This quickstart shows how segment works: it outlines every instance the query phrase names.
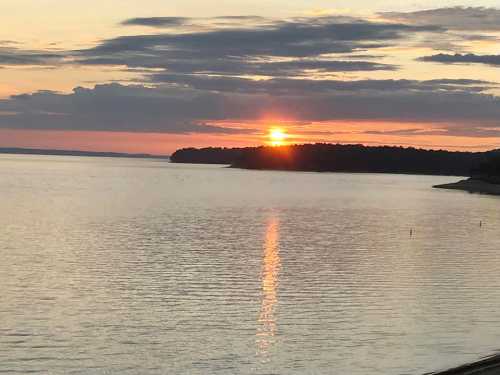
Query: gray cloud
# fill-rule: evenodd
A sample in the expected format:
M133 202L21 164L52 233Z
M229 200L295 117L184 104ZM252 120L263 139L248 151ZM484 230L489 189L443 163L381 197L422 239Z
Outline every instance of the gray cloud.
M437 25L450 29L457 30L465 30L474 32L483 31L500 31L500 9L480 7L451 7L449 8L442 8L411 12L385 12L380 14L383 18L405 23L422 26Z
M104 41L93 48L74 52L75 63L87 65L122 65L132 68L153 68L162 69L170 73L201 73L233 76L238 75L288 76L310 75L310 71L329 73L356 71L396 70L394 65L363 61L348 61L332 58L331 54L344 54L381 48L401 41L410 34L438 30L436 26L409 26L404 24L386 23L377 23L343 17L321 17L271 21L267 19L261 24L255 23L255 17L223 17L224 20L238 20L240 27L220 28L215 25L212 29L177 33L173 32L158 34L124 36ZM170 25L174 23L187 22L183 19L169 18L127 19L126 24Z
M437 54L435 55L422 57L420 60L430 62L435 62L452 64L457 63L473 63L486 64L496 66L500 66L500 55L487 55L465 54Z
M436 50L443 51L467 53L470 47L469 42L485 41L486 40L493 41L498 40L496 36L473 34L463 34L450 32L440 34L438 38L434 33L430 34L420 42L415 45L417 47L431 48Z
M260 57L265 56L288 57L309 57L326 53L347 52L377 47L376 42L382 42L401 38L403 32L417 31L420 29L402 25L358 23L352 24L305 25L293 23L289 23L270 29L254 29L218 30L192 33L125 36L106 41L94 48L80 51L82 56L97 57L110 57L114 55L122 58L139 53L153 53L161 49L168 52L167 57L188 58L206 56L225 58L230 57Z
M495 86L495 84L479 80L455 79L440 79L424 81L408 80L377 80L371 79L351 81L338 80L298 79L277 78L266 80L253 80L242 78L205 76L206 75L176 75L165 73L159 73L151 76L154 83L165 83L200 90L219 92L233 92L251 94L264 94L273 96L292 95L304 96L325 93L358 92L369 90L374 91L380 91L382 95L387 91L427 92L432 91L461 92L480 92L485 91Z
M5 46L0 46L0 65L37 65L41 66L57 64L61 62L63 58L63 56L59 54L47 51L43 51L25 50L11 46L12 43L6 43Z
M500 128L485 128L481 126L458 124L447 124L431 129L414 128L383 131L377 131L375 130L362 132L362 134L383 135L412 136L434 136L438 135L445 136L458 136L463 137L486 138L500 137Z
M221 16L217 17L200 18L184 17L140 17L128 19L120 23L123 26L144 26L162 29L163 28L169 29L175 27L190 26L194 29L203 27L213 29L221 26L228 27L226 26L240 27L249 26L257 24L272 24L276 22L271 19L258 16Z
M159 28L166 27L180 26L185 24L191 19L184 17L145 17L143 18L133 18L125 20L121 24L125 26L144 26L155 27Z
M205 120L212 120L222 118L222 107L224 103L216 96L182 90L155 89L142 86L125 86L116 84L97 85L94 89L77 88L70 94L63 94L50 91L42 91L27 95L17 95L5 100L0 100L0 112L9 113L8 116L0 116L0 127L19 129L44 129L112 131L177 133L213 133L228 134L245 132L246 131L205 124Z
M385 19L416 26L427 26L438 25L447 31L437 36L432 33L415 46L429 47L441 51L451 51L465 53L469 51L468 48L470 42L474 42L488 40L493 41L498 40L498 36L493 35L500 30L500 9L479 7L454 7L450 8L442 8L411 12L392 12L380 13L379 15Z
M19 95L0 101L0 127L19 129L43 129L183 133L213 133L228 134L245 131L210 125L222 120L250 122L263 119L267 113L280 113L296 122L363 121L412 122L442 124L441 135L494 136L500 124L500 99L493 96L467 91L467 86L476 85L476 81L459 80L415 81L367 81L335 82L327 89L300 90L299 86L295 86L295 90L285 90L280 94L266 92L229 90L225 92L216 92L203 88L199 88L161 85L150 89L141 85L125 86L117 84L99 85L92 89L76 88L72 94L66 94L44 91L29 95ZM313 83L307 80L295 80L307 82L279 82L285 87L295 84L306 86ZM459 86L458 91L450 86Z
M435 26L416 26L397 23L378 23L346 17L315 17L278 20L252 16L225 16L212 18L162 17L134 18L126 20L121 25L132 26L136 25L167 29L159 34L123 36L103 41L93 48L74 51L36 51L24 50L8 45L0 46L0 64L11 65L44 65L63 64L124 66L130 69L160 69L170 73L197 73L233 76L255 75L281 77L286 76L309 76L313 73L329 73L386 70L396 70L398 66L370 61L362 61L363 57L342 59L332 57L332 54L351 54L377 49L399 43L412 34L440 30Z
M480 125L488 127L499 127L498 116L500 112L500 99L485 95L462 92L450 92L428 91L415 92L402 90L394 91L369 90L362 92L332 93L328 95L320 95L304 97L287 97L275 98L272 108L277 108L293 118L312 121L349 120L371 120L405 122L443 123L460 123L469 126Z
M245 75L276 76L293 76L310 75L312 71L316 73L330 73L366 71L396 70L398 66L367 61L353 60L298 59L287 61L249 61L245 59L233 58L220 59L216 58L205 58L184 60L170 59L166 57L137 56L128 58L125 64L130 68L160 68L170 73L185 74L202 74L238 76ZM124 65L123 59L113 57L111 58L95 58L80 60L79 64L90 65Z

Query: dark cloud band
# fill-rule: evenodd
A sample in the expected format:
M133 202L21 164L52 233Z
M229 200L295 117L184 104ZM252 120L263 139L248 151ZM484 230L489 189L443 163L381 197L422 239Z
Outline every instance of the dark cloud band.
M452 64L457 63L463 63L484 64L496 66L500 66L500 55L487 55L465 54L437 54L435 55L422 57L420 60L430 62L435 62Z
M340 90L342 83L338 81L338 87L330 90L307 89L296 87L296 91L283 89L281 95L255 91L245 92L234 90L218 92L205 88L189 88L177 86L160 86L150 88L139 85L125 86L117 84L99 85L92 89L77 88L70 94L47 92L16 96L0 101L0 112L9 115L0 115L0 128L146 132L173 133L208 133L229 134L245 132L245 130L233 129L211 124L221 121L251 122L265 118L266 113L278 113L295 121L309 122L360 121L415 122L441 125L441 135L461 135L466 133L470 137L496 134L499 125L500 111L500 99L488 95L467 91L467 87L477 82L431 81L367 81L353 81ZM446 87L457 86L465 82L461 90ZM291 82L279 83L290 86Z

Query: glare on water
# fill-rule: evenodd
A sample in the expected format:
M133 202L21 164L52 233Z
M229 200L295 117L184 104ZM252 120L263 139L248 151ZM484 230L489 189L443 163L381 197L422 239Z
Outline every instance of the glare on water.
M280 265L279 244L279 219L272 215L268 220L266 231L265 240L263 248L262 279L262 300L257 337L258 353L264 357L268 354L269 348L273 343L277 328L277 324L275 314L275 310L278 300L277 293L279 278Z

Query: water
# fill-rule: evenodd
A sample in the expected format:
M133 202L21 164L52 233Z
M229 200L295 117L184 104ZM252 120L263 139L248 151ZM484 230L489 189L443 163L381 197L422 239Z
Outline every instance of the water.
M159 160L148 160L0 155L0 373L85 374L418 374L467 362L496 351L500 341L500 198L431 189L432 184L450 182L457 178L395 175L294 173L234 170L218 166L174 165Z

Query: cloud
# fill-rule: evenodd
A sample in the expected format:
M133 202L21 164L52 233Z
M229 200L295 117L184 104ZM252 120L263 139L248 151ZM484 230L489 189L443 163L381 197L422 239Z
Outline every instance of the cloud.
M487 55L465 54L435 54L437 55L426 56L419 59L422 61L431 62L435 62L451 64L460 63L464 63L485 64L495 66L500 66L500 55Z
M319 74L329 74L398 69L396 65L371 61L373 54L362 53L401 43L412 34L441 30L435 26L417 26L391 22L375 22L347 17L334 16L285 19L274 19L252 16L226 16L209 18L165 17L145 17L127 19L121 23L125 26L147 26L159 29L161 33L122 36L99 42L95 47L73 51L31 51L0 43L0 65L52 65L59 64L124 66L130 70L145 69L154 69L177 74L203 74L233 76L264 76L271 77L302 76L309 77ZM353 60L352 53L366 55Z
M338 120L361 121L368 120L377 121L440 123L461 123L471 127L478 125L489 127L495 127L499 125L498 118L500 114L500 99L486 95L462 92L450 92L428 91L416 92L403 90L395 91L368 90L363 92L332 93L328 95L321 95L302 97L285 97L275 98L272 108L278 109L278 113L285 113L292 118L313 121L329 121Z
M347 61L331 56L337 54L347 54L386 47L404 39L410 34L440 30L434 26L415 26L392 23L378 23L344 17L315 17L286 20L275 20L265 19L260 23L255 21L263 19L252 17L225 17L212 19L210 28L196 31L182 32L171 31L159 34L122 36L102 42L93 48L73 52L73 56L76 64L89 65L114 65L132 68L156 68L171 73L198 73L224 75L303 76L320 73L385 70L395 70L397 66L367 61ZM166 26L195 21L168 17L126 20L124 24L159 25ZM222 20L238 21L239 27L221 27L218 23Z
M171 74L194 74L240 76L250 75L267 76L306 76L319 73L359 72L364 71L389 71L398 70L396 65L358 60L336 60L314 59L298 59L287 61L249 61L244 59L234 58L221 59L215 58L206 58L183 60L155 58L151 60L151 56L137 58L133 57L128 58L126 64L130 68L138 68L161 69ZM119 58L104 58L81 59L79 63L85 65L123 65L124 61Z
M128 19L122 22L121 25L128 26L146 26L159 28L166 27L180 26L185 24L191 19L184 17L149 17L147 18L134 18Z
M158 73L151 76L153 82L158 83L174 84L180 87L188 87L193 89L220 92L255 94L261 93L272 96L293 95L302 96L326 93L359 92L366 91L378 91L382 94L389 91L426 92L432 91L461 92L480 92L485 91L495 86L495 84L479 80L457 79L440 79L423 81L411 80L377 80L371 79L351 81L340 80L300 79L278 78L263 80L254 80L242 78L207 76L203 75L174 75L166 73Z
M177 34L165 34L124 36L109 40L92 49L80 51L83 56L100 57L114 55L122 58L139 53L155 53L155 50L162 50L166 52L165 56L172 58L187 58L208 56L224 58L233 57L260 57L265 56L288 57L309 57L321 54L341 52L351 52L355 50L369 48L376 48L375 42L386 41L399 38L399 34L412 28L400 25L389 25L367 24L334 24L311 26L296 24L287 24L271 29L257 29L217 30L204 32Z
M415 47L429 47L440 51L469 52L471 43L483 41L490 41L494 42L498 40L497 34L500 30L500 9L479 7L450 7L410 12L389 12L379 13L379 16L383 19L415 26L439 26L445 31L438 36L434 33L432 33L419 43Z
M374 22L346 17L313 17L277 20L244 16L195 19L178 17L133 18L123 22L123 26L145 26L154 28L158 33L122 36L100 42L92 48L61 52L27 51L6 44L0 45L0 65L6 61L20 65L36 64L41 65L59 64L119 66L142 74L135 85L103 84L90 88L77 87L70 93L41 91L0 100L0 128L140 132L153 132L171 134L206 133L219 134L252 133L251 125L246 129L221 124L247 124L264 120L271 114L294 123L338 123L344 121L367 121L432 124L437 130L409 128L396 135L409 136L431 134L479 137L494 136L498 131L500 112L500 98L486 94L497 83L468 79L443 79L425 80L403 79L337 79L341 73L398 70L398 65L379 62L374 54L383 47L405 45L417 35L427 36L445 29L431 22ZM337 128L325 128L328 134L339 133Z
M414 136L450 136L463 137L486 138L500 137L500 128L484 128L480 126L465 126L462 124L456 124L452 125L446 124L439 127L435 127L430 129L419 128L415 128L381 131L374 130L361 132L362 134L381 135Z
M0 115L0 128L21 129L84 130L105 131L150 132L173 133L210 133L229 134L249 132L245 130L226 128L207 124L205 120L221 118L222 114L220 98L201 93L195 93L183 90L174 90L149 88L142 86L125 86L117 84L96 85L93 89L77 87L70 95L48 91L42 91L32 94L17 95L5 100L0 100L0 113L9 113L9 115Z
M229 89L216 91L195 86L165 85L146 87L141 85L127 86L116 84L98 85L91 89L77 88L70 94L43 91L28 95L19 95L0 101L0 115L0 128L144 132L173 133L210 133L227 134L252 132L251 129L238 129L217 125L223 122L250 123L265 119L268 113L279 114L281 118L297 122L381 121L441 124L441 135L459 135L467 133L469 137L497 134L500 115L500 99L489 95L468 91L467 87L482 84L482 81L456 80L412 81L364 81L319 83L325 87L306 88L314 82L306 80L290 80L271 84L278 85L280 89L253 90Z
M253 25L251 24L273 23L272 19L258 16L220 16L218 17L195 18L191 17L140 17L128 19L120 23L123 26L143 26L156 28L160 29L164 28L168 29L173 27L190 26L196 29L198 27L211 28L225 26L230 26L239 27Z
M63 57L62 55L48 51L25 50L12 46L13 42L9 43L4 43L3 47L0 43L0 65L35 65L42 66L58 64L62 61Z
M480 7L449 7L447 8L442 8L411 12L385 12L378 14L385 19L392 20L409 24L423 26L438 25L451 30L463 30L475 32L484 31L500 31L500 9Z

